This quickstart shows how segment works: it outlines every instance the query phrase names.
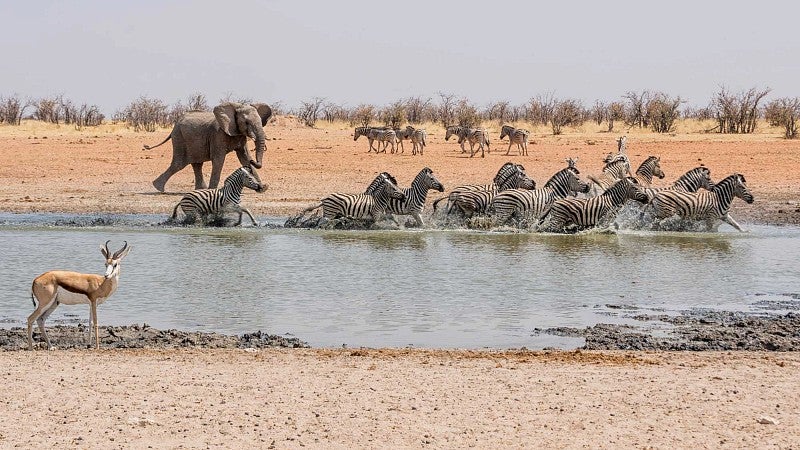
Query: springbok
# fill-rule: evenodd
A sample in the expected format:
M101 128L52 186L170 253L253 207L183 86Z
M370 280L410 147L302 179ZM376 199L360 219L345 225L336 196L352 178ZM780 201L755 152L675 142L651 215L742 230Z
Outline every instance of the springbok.
M95 337L95 348L99 350L99 341L97 315L97 305L103 303L117 290L120 268L120 261L131 251L126 241L121 249L111 254L107 244L111 241L106 241L105 245L99 248L105 259L106 269L104 275L88 274L66 271L49 271L37 277L33 281L31 289L31 299L37 309L28 317L27 324L28 349L33 350L32 329L33 321L37 322L48 348L52 348L45 330L45 321L59 304L71 305L84 304L90 304L90 321L89 340L91 344L91 334L93 328Z

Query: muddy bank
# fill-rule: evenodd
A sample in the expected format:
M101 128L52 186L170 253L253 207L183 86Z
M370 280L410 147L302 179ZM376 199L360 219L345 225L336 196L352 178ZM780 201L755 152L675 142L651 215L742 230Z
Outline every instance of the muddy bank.
M308 344L295 337L272 335L258 331L237 336L214 333L181 331L173 329L165 330L156 329L149 326L136 324L128 326L111 326L99 328L100 344L102 348L112 348L116 349L131 348L171 349L178 348L256 348L309 348ZM58 325L47 328L47 333L52 345L59 349L84 349L90 347L88 340L89 336L88 327L82 324L75 326ZM8 329L0 329L0 350L9 351L27 349L26 329L18 327ZM45 344L38 329L34 327L34 345L42 349Z
M678 315L656 314L633 314L628 316L642 322L642 326L609 324L602 323L584 329L564 327L536 330L535 333L541 333L584 338L586 343L581 349L592 350L657 350L680 351L727 351L736 350L759 351L800 351L800 313L795 311L784 314L759 314L725 311L692 310L682 312ZM798 309L796 303L793 309Z

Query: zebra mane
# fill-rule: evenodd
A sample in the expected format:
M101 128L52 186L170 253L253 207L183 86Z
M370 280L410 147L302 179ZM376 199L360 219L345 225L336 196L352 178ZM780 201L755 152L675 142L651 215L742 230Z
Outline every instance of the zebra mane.
M577 174L577 168L571 166L562 169L557 172L546 182L544 186L545 188L555 186L559 181L566 176L566 172L571 172Z
M627 161L627 157L623 158L625 159L613 159L605 164L602 170L603 172L607 172L609 171L617 168L617 166L626 166L628 165Z
M652 163L660 158L656 156L650 156L644 160L640 165L636 172L637 173L642 170L650 164L654 164Z
M725 189L729 185L734 185L738 183L746 183L743 175L736 173L734 173L715 184L712 190Z

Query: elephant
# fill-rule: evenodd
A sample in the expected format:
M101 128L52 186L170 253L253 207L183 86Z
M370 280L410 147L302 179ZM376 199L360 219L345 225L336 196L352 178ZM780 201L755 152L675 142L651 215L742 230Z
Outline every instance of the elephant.
M165 186L170 177L191 163L195 178L195 189L217 188L226 154L235 150L242 166L250 165L257 169L263 166L263 154L266 148L266 137L263 128L272 116L272 109L265 103L246 104L226 102L214 107L213 112L201 111L190 111L177 121L169 136L160 143L153 146L144 145L144 150L155 148L172 139L173 151L171 165L151 183L160 192L164 192ZM212 170L208 186L203 179L202 166L205 161L212 161ZM246 145L248 137L254 139L256 159L253 159Z

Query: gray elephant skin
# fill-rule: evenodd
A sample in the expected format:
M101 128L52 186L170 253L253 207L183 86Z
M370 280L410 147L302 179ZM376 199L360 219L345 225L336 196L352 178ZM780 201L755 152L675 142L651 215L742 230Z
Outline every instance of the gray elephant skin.
M249 104L227 102L214 107L213 112L199 111L190 111L177 121L170 135L162 142L153 146L144 145L145 151L157 147L172 139L173 154L170 166L157 178L153 181L153 185L159 192L164 192L165 186L170 177L191 163L195 178L195 189L214 188L218 186L226 154L231 151L235 151L242 166L252 165L256 169L261 168L263 163L263 155L266 148L266 136L263 128L272 116L272 109L266 104L261 103ZM208 186L203 179L202 166L205 161L211 161L212 169ZM255 159L253 159L246 145L248 136L255 140Z

